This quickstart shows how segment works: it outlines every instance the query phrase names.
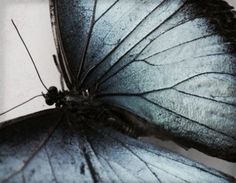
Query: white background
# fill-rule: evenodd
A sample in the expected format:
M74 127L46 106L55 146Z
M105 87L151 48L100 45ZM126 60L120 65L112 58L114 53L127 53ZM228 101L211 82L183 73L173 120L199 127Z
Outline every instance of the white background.
M46 84L48 86L54 85L59 87L59 75L53 62L52 55L56 53L54 46L53 38L51 30L48 0L0 0L0 22L1 26L0 33L0 113L11 107L45 91L40 82L25 50L11 23L11 19L13 19L17 25L34 58L43 80ZM163 142L158 142L159 145L166 146L172 150L184 154L184 155L232 175L236 176L236 164L213 158L204 155L194 150L186 151L171 143ZM47 108L44 102L43 98L39 98L3 116L0 116L0 122L20 116ZM229 0L230 3L236 7L236 0Z
M51 30L49 10L48 0L1 0L0 13L0 21L1 25L0 34L0 106L0 112L24 101L36 95L41 94L41 92L45 90L40 83L32 64L10 20L13 18L20 31L34 58L43 80L47 86L55 85L59 86L59 76L51 55L56 53L54 46L53 38ZM0 121L1 121L28 113L41 110L47 107L44 103L43 98L39 98L5 115L0 117Z

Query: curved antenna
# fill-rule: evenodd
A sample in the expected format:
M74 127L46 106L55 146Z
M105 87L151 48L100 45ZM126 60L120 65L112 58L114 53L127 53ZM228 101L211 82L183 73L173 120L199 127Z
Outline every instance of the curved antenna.
M41 94L39 95L37 95L19 104L9 109L4 112L0 113L0 117L1 116L19 107L35 99L39 97L40 97L44 96Z
M22 42L31 60L31 62L32 62L37 74L40 81L44 88L48 91L48 89L44 83L40 75L35 63L31 54L28 48L21 35L16 25L12 19L11 20L11 21L16 30L16 31Z

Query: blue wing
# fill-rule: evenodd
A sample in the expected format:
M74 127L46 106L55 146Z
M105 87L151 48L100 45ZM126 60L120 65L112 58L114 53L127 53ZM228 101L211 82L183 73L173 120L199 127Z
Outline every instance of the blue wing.
M223 183L236 182L234 178L228 176L182 157L173 153L159 149L147 143L143 143L108 128L96 126L97 122L81 125L84 121L75 122L68 119L66 114L56 110L49 110L26 116L5 123L0 130L0 182L65 182L92 182L96 183L101 182L158 182L164 183L175 182L208 182Z
M236 28L235 13L229 5L221 0L200 0L196 1L188 0L145 0L141 1L113 0L107 1L103 0L75 1L68 2L63 0L54 1L53 7L56 13L57 40L59 40L60 52L64 58L64 65L70 71L68 75L75 79L70 82L76 85L78 90L89 89L90 93L100 100L109 105L129 112L129 115L134 116L145 123L153 124L156 129L156 133L172 139L188 147L193 147L211 155L232 161L236 161L236 59L235 32Z

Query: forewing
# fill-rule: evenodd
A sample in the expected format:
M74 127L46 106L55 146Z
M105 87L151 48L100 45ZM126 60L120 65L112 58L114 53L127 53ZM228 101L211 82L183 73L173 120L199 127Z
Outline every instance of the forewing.
M233 178L194 162L180 156L167 151L161 150L147 143L142 142L121 134L111 129L91 125L87 126L86 122L80 121L71 121L59 110L52 110L23 117L12 121L0 129L0 182L78 182L151 182L192 182L206 182L223 183L236 182Z
M194 147L208 154L232 161L236 161L236 59L235 32L236 28L235 13L229 5L221 0L145 0L141 1L129 0L94 0L92 4L85 1L71 1L59 0L54 2L56 10L61 12L57 15L58 21L56 25L62 34L56 34L61 41L61 45L66 51L67 60L70 68L76 68L77 82L77 89L89 89L90 93L108 104L125 110L142 119L155 125L160 132L180 143L189 147ZM77 16L66 16L71 12L78 10ZM66 17L69 25L61 21ZM86 20L91 23L83 26ZM86 39L86 41L75 41L78 39ZM86 32L86 36L81 36L82 32ZM72 33L66 32L71 27ZM76 47L83 47L82 52ZM83 29L73 29L79 26ZM75 56L75 52L81 56Z

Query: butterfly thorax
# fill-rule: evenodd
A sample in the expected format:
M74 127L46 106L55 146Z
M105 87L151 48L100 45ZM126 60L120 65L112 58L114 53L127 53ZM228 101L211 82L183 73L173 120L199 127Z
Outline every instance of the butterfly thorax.
M58 108L62 108L65 109L71 113L79 116L86 115L91 116L91 114L93 114L100 113L102 109L102 105L99 101L95 100L93 96L89 94L88 90L79 91L75 90L67 91L60 91L54 86L53 86L49 88L47 93L43 95L45 99L46 104L50 106L54 105Z
M143 131L144 127L138 127L138 125L130 120L125 119L119 115L119 112L112 110L111 106L108 107L98 100L94 96L90 94L88 90L79 91L75 90L65 91L60 91L55 87L53 86L49 88L47 93L43 95L47 104L51 106L55 104L57 108L63 109L66 113L71 122L79 123L81 124L83 120L88 124L88 122L91 126L94 122L98 125L113 127L121 132L123 132L132 136L139 136L136 134L143 134Z

